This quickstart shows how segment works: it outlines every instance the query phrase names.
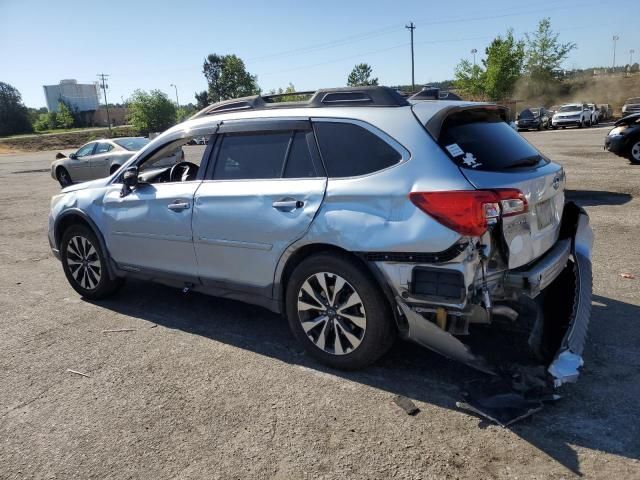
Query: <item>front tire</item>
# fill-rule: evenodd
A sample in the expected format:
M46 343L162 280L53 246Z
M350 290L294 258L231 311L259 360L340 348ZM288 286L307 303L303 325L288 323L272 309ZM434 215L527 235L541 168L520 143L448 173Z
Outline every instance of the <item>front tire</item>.
M58 167L56 171L56 177L58 181L62 188L64 188L73 184L73 182L69 173L64 167Z
M60 244L60 254L64 272L67 279L74 290L87 299L96 300L108 297L116 291L122 283L122 279L118 278L112 279L109 274L107 267L107 259L95 234L88 228L82 225L73 225L64 232Z
M374 362L387 352L393 343L395 336L391 310L380 288L366 269L355 260L346 255L324 253L309 257L299 264L288 281L286 292L286 310L288 322L295 337L304 347L308 354L324 364L337 369L352 370L362 368Z
M628 157L631 163L638 165L640 165L640 138L635 138L631 143L628 153Z

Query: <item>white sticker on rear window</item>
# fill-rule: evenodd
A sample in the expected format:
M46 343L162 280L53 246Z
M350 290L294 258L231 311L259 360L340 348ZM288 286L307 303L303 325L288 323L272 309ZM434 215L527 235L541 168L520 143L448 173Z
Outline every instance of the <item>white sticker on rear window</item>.
M453 144L448 145L445 147L450 154L454 157L458 157L459 156L464 155L465 152L461 149L457 143L453 143Z
M462 163L466 166L473 168L475 168L482 165L479 161L478 163L477 160L473 154L468 152L467 152L463 158Z

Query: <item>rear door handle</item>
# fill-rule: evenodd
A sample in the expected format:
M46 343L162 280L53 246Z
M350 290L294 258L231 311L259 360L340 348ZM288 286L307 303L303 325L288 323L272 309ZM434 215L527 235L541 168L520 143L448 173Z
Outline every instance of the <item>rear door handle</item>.
M300 208L304 207L304 202L298 200L292 199L286 198L288 199L283 199L278 201L274 201L272 204L273 208L284 211L291 211Z
M168 208L173 211L180 211L185 210L190 208L190 204L191 203L178 200L176 200L168 205Z

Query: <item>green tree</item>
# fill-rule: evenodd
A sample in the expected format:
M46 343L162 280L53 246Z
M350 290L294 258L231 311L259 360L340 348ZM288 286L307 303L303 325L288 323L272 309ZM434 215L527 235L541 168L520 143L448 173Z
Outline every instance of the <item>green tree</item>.
M34 129L39 132L51 129L57 128L57 125L55 116L56 116L55 112L50 112L44 113L39 114L37 119L34 121L33 126Z
M205 60L203 64L203 72L208 84L208 102L213 103L224 100L258 94L260 90L257 84L257 77L247 72L244 63L240 58L233 54L227 55L210 54Z
M29 116L29 112L22 102L21 94L16 88L4 82L0 82L0 136L22 133L27 133L32 131L32 127Z
M501 36L496 37L485 51L486 59L482 61L485 69L482 77L484 94L490 98L496 100L507 98L513 93L516 83L519 79L522 73L525 51L524 53L525 41L515 41L511 28L503 39Z
M179 107L176 112L176 119L178 123L182 122L186 120L194 114L196 113L196 108L193 104L184 105Z
M74 118L70 108L63 102L58 102L58 109L56 121L58 128L64 129L68 129L74 127Z
M371 78L372 72L372 67L364 62L359 64L355 65L353 69L349 75L347 81L347 86L369 86L378 85L378 78Z
M516 41L512 30L508 30L505 36L497 36L485 50L485 56L480 65L474 65L468 60L464 59L456 66L454 85L465 95L475 99L479 98L502 99L512 94L522 73L524 58L524 40Z
M453 85L463 96L475 99L484 98L485 94L485 70L479 65L475 65L467 59L462 59L455 68L454 73Z
M158 132L162 132L174 124L176 120L176 106L168 97L165 93L159 90L152 90L149 92L142 90L135 90L128 102L129 113L128 118L129 122L139 131L143 133Z
M526 48L525 71L527 78L528 95L533 96L542 95L556 87L559 82L557 73L560 69L563 61L568 57L569 53L577 47L573 42L562 43L558 41L559 34L552 30L550 18L543 18L538 24L536 31L531 34L526 33Z
M201 110L209 105L208 97L208 93L205 89L204 91L198 92L197 91L194 95L196 100L196 106L197 110Z

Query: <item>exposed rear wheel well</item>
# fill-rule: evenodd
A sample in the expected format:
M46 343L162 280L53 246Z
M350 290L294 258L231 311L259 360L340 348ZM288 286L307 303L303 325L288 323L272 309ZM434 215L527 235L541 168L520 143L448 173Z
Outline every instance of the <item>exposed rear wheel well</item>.
M110 174L112 174L116 172L121 166L116 164L117 165L112 165L110 169Z
M310 244L302 247L295 251L287 261L283 270L280 280L279 304L281 313L286 316L286 295L287 285L293 271L303 260L313 255L321 253L326 253L335 254L341 256L346 256L363 266L372 276L386 298L390 308L396 317L396 313L394 305L395 301L390 288L386 283L380 272L371 264L352 252L330 244Z

